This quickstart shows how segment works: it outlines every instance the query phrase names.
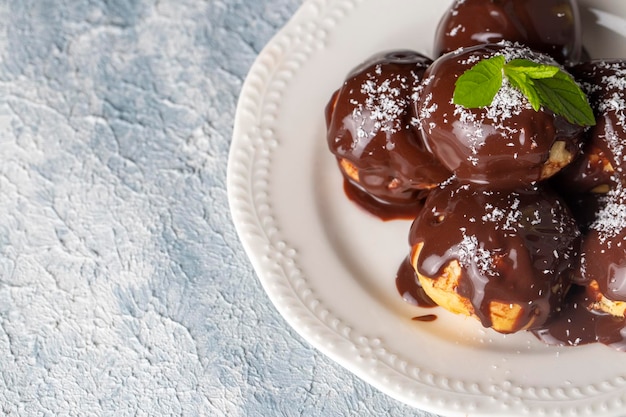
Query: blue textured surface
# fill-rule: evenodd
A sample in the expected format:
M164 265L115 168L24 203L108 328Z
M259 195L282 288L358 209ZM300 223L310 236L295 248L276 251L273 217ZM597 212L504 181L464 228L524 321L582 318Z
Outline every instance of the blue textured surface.
M229 215L225 183L227 159L237 98L242 82L256 55L299 6L298 0L24 0L0 2L0 313L0 411L6 416L339 416L425 416L371 388L309 346L282 319L266 297L240 245Z

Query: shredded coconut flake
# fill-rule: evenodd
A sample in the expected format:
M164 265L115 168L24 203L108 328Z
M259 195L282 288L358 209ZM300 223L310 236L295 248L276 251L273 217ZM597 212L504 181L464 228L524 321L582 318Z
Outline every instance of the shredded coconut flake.
M606 142L615 160L619 162L626 162L626 153L624 149L624 144L622 138L626 132L626 100L623 93L626 88L626 69L617 63L605 62L597 64L599 71L606 71L611 75L605 75L601 77L599 84L583 83L582 88L590 95L596 95L600 98L594 105L601 114L606 113L612 113L615 117L617 127L621 127L621 131L608 131L605 137Z
M602 208L597 212L596 217L590 228L598 232L600 242L610 247L611 239L621 233L626 227L626 188L619 184L616 188L608 192L602 199Z
M458 36L456 35L460 32L465 32L465 28L463 25L459 24L453 28L448 32L448 36L453 37Z
M476 236L468 236L464 234L463 240L459 244L456 249L456 255L459 262L463 267L468 268L476 267L482 275L495 276L496 274L496 269L495 269L492 261L493 257L491 252L483 247L479 242Z
M522 218L523 214L519 209L520 201L513 193L510 197L514 198L510 206L505 209L488 204L486 206L487 213L481 217L484 223L489 222L494 223L496 229L507 231L516 231Z
M354 99L350 100L354 107L352 114L354 120L361 120L357 129L357 139L371 138L382 131L392 135L403 129L403 117L406 113L407 108L415 97L416 91L419 81L417 74L412 72L410 77L397 74L391 75L383 80L379 80L384 71L381 64L375 66L372 73L366 74L367 79L360 87L360 93L366 97L363 104ZM413 119L410 124L417 123Z

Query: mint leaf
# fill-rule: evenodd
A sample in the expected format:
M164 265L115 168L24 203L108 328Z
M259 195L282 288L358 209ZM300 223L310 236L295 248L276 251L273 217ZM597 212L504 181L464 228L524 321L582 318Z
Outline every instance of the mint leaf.
M505 75L521 73L526 75L529 79L541 79L553 77L560 71L558 67L549 65L541 64L525 59L514 59L504 65L504 71Z
M528 100L534 110L539 111L543 106L572 123L584 126L595 126L595 117L585 94L571 77L557 66L542 64L525 59L516 59L506 62L504 57L499 54L491 58L480 61L460 76L456 82L452 103L469 108L476 108L489 106L502 86L504 77L512 87L518 89Z
M595 117L586 96L572 78L564 72L560 71L554 77L545 79L535 80L534 85L541 100L544 105L558 115L562 116L571 123L581 125L586 125L590 126L595 125Z
M459 105L469 108L476 108L490 105L502 85L503 77L502 69L505 63L505 57L498 55L493 57L479 62L459 77L456 82L453 97L453 103Z
M559 71L559 67L541 64L525 59L514 59L505 64L503 70L505 75L513 87L521 91L528 100L535 111L539 111L541 107L542 103L541 99L534 85L533 79L542 79L554 77Z

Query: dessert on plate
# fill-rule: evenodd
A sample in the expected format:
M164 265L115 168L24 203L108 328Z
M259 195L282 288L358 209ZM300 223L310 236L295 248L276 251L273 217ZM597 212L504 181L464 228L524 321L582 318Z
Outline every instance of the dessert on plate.
M580 236L576 223L563 201L551 190L532 186L512 191L499 191L455 183L451 183L431 192L422 210L411 226L409 241L412 247L411 261L423 289L437 304L452 312L478 318L484 326L503 333L509 333L543 326L559 308L570 285L569 276L575 260Z
M327 138L329 149L336 157L347 187L360 194L360 201L366 200L364 205L369 208L380 206L388 211L406 209L410 216L414 215L415 207L419 207L427 191L449 177L450 173L427 151L420 134L414 127L413 103L424 72L432 61L423 55L407 50L396 50L373 56L350 73L342 85L332 96L326 108Z
M413 51L399 50L375 55L350 73L326 106L327 142L343 176L346 193L369 211L384 218L412 218L409 234L410 256L398 271L398 290L420 307L433 303L451 312L478 319L482 325L504 334L529 330L546 344L575 345L599 342L626 351L626 78L626 60L586 60L582 49L578 6L575 0L456 0L443 16L435 38L435 60Z

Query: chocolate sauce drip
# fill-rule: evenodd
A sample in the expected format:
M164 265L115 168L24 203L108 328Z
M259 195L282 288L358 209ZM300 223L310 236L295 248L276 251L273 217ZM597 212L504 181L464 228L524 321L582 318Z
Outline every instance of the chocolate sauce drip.
M605 313L590 311L588 307L592 300L586 292L585 287L577 285L573 285L559 308L555 311L547 322L531 331L540 341L549 345L558 346L580 346L595 343L602 343L620 351L626 351L626 335L624 331L626 327L626 319L615 317ZM435 321L438 316L434 314L412 317L413 321L428 322ZM407 286L403 287L405 293L417 290L411 289L406 280ZM408 302L415 304L409 298ZM422 290L419 286L417 291Z
M535 50L551 55L559 62L578 62L583 52L579 7L576 0L467 0L461 1L457 0L443 16L437 28L434 48L436 56L464 47L487 43L496 43L502 40L506 40L524 44Z
M438 318L437 315L432 314L428 314L428 315L417 316L412 318L413 321L426 322L432 322L436 320Z
M348 199L352 201L369 213L384 221L397 220L413 220L422 209L424 200L428 194L428 190L413 190L413 197L409 199L403 204L398 203L394 204L379 199L364 190L360 185L344 175L344 192Z
M416 306L428 308L436 307L437 305L424 291L419 282L415 271L408 256L400 266L396 275L396 287L399 293L406 302Z

